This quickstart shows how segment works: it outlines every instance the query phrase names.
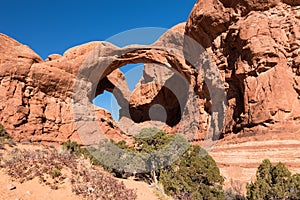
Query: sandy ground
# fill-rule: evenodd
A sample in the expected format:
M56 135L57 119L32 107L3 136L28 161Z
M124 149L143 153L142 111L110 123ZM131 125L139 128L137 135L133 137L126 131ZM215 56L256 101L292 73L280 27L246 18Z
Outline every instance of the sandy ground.
M137 200L159 200L159 198L155 195L151 186L144 182L135 181L131 179L125 179L127 180L122 179L122 180L127 188L131 189L135 189L137 192L137 196L138 196Z
M51 200L56 200L60 199L69 200L73 200L77 199L80 200L81 198L73 194L71 189L71 185L68 183L64 183L64 184L59 187L61 188L57 190L53 190L49 187L45 185L41 185L38 180L39 179L33 179L33 180L22 183L22 184L11 180L11 178L2 171L0 171L0 199L3 200L40 200L44 199ZM16 188L12 190L7 189L12 186L15 186Z
M217 142L210 154L215 160L222 174L225 178L225 188L232 187L238 192L245 193L245 187L247 182L254 181L257 168L263 159L269 158L273 163L284 162L290 170L295 173L300 173L300 133L282 133L280 134L266 134L249 137L233 138L228 138L225 140ZM53 190L49 187L45 185L41 185L37 179L20 184L20 183L13 181L4 172L0 170L0 200L27 200L50 199L78 200L82 199L72 193L71 184L66 182L57 190ZM123 181L127 188L136 189L138 197L138 200L155 200L159 199L154 193L152 188L147 183L135 181L131 179L118 179L119 181ZM28 145L19 145L18 148L25 149L31 149L42 148L38 146ZM7 189L12 185L17 188L13 190Z

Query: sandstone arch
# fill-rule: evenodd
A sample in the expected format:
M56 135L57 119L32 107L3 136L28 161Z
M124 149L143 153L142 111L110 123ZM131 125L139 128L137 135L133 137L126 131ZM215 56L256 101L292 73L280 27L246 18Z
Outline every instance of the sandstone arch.
M188 93L192 93L194 87L189 91L189 85L195 84L195 70L186 64L182 54L176 55L174 52L178 51L178 49L172 49L173 54L168 51L165 47L153 46L131 46L120 49L108 43L104 43L95 48L95 50L89 56L82 66L78 73L76 84L75 82L74 97L75 107L78 105L85 105L88 109L93 98L98 95L104 90L102 83L107 82L107 77L115 70L127 64L141 63L142 62L147 64L154 63L163 65L167 68L171 68L177 70L177 77L181 77L181 79L186 79L184 83L186 87L174 87L174 80L173 82L173 86L164 85L167 79L159 86L155 86L152 84L155 94L149 98L152 102L144 102L141 104L148 104L147 110L152 103L158 101L154 101L156 96L166 92L161 91L169 91L167 90L173 87L173 90L167 94L173 93L174 97L181 99L185 99L182 105L176 104L175 107L181 107L176 111L177 118L168 120L168 124L174 126L179 123L183 111L188 97ZM118 87L117 91L115 95L118 100L119 104L122 108L121 117L127 117L126 124L131 125L134 121L139 122L143 122L150 119L141 115L142 120L132 120L131 116L135 109L129 109L129 105L133 105L133 104L128 93L128 89L123 92ZM86 112L79 114L78 118L83 119L83 115L92 115L92 109L87 114ZM169 115L173 114L172 108L167 110ZM143 109L141 113L147 113ZM110 92L112 89L113 85L111 84ZM163 101L167 102L166 97ZM167 77L171 80L172 77ZM162 86L165 88L162 90ZM132 115L136 116L138 115L134 114Z
M168 115L174 114L174 119L168 119L168 124L174 128L164 127L170 132L175 132L179 129L176 125L181 121L182 115L189 116L183 109L187 100L187 96L195 92L200 98L195 101L200 108L202 117L197 118L201 123L202 128L199 128L199 123L189 123L199 131L207 130L210 116L209 95L201 95L204 81L201 74L192 65L187 64L183 54L184 32L185 22L168 31L151 46L129 46L121 49L107 42L93 42L69 49L62 55L50 55L48 60L44 61L33 52L28 56L20 57L21 53L11 54L9 60L13 63L18 63L20 59L26 60L29 64L28 70L23 72L19 70L3 72L2 76L11 81L15 80L17 85L14 91L18 91L19 109L11 109L4 104L3 112L18 116L10 119L2 115L1 120L18 140L49 141L63 141L69 138L78 141L77 130L74 123L73 109L72 105L78 103L74 98L76 84L75 80L79 80L83 83L77 91L84 91L83 95L87 97L86 102L91 103L93 98L105 90L111 91L118 87L116 95L120 105L138 106L134 99L130 99L130 95L126 83L116 87L118 81L125 83L125 78L118 68L129 63L145 63L145 73L148 77L144 77L143 88L136 89L141 92L146 86L157 92L150 98L150 102L139 102L143 110L156 102L168 102L164 94L168 93L181 99L184 103L179 106L178 102L166 103ZM177 72L176 76L184 80L180 86L170 93L166 87L162 88L147 78L154 77L149 70L153 64L163 65L167 69L172 69ZM107 111L97 108L97 116L87 120L99 121L106 135L119 139L129 139L118 127ZM10 48L28 52L27 47L2 34L0 40L11 45ZM169 81L169 87L174 86L174 80L162 72L160 77L162 85ZM127 112L123 112L123 116L128 117L135 110L131 109ZM159 100L153 99L156 95L165 97ZM1 70L8 70L5 65L1 65ZM2 90L9 90L3 83ZM148 121L147 117L136 122ZM3 51L4 57L8 55Z

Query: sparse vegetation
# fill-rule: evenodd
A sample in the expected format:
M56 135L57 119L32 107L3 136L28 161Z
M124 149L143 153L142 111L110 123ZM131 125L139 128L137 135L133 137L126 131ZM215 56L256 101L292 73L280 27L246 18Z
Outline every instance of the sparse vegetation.
M55 167L53 169L52 167L51 176L53 179L59 177L61 174L61 170Z
M85 159L79 159L74 155L67 153L58 153L52 150L34 150L36 151L20 150L15 148L4 157L3 155L0 156L1 164L0 168L3 168L6 173L16 180L22 183L22 182L38 178L41 183L48 185L53 189L59 189L60 185L70 180L72 185L72 190L75 194L80 195L88 199L120 199L129 200L136 199L136 195L135 191L125 188L124 184L106 175L98 169L94 169L86 163Z
M116 143L112 141L106 140L100 144L98 149L92 148L88 149L89 154L86 153L87 149L80 148L77 144L69 141L63 145L65 149L77 155L83 154L91 159L93 164L104 166L105 169L117 177L122 178L133 176L137 179L151 183L155 186L164 185L158 189L162 190L161 194L165 193L177 199L224 199L225 195L222 189L223 178L220 174L215 162L204 150L197 146L191 146L182 136L176 135L169 135L162 131L153 128L149 129L143 129L135 138L134 144L130 147L123 141ZM164 151L159 150L164 149Z
M91 154L111 172L116 176L122 178L126 178L130 176L135 176L135 178L150 183L155 183L157 184L161 169L165 166L171 164L174 160L178 159L178 155L182 155L189 145L187 141L182 137L178 135L168 135L162 131L155 129L143 129L140 134L136 135L134 139L135 139L133 146L128 146L123 142L115 143L112 141L104 141L100 144L98 150Z
M0 138L3 139L11 139L11 137L6 131L3 125L1 123L0 125Z
M62 145L63 149L64 150L70 153L71 154L78 156L76 157L83 156L86 158L88 158L92 160L93 160L89 150L86 148L80 146L77 142L68 140L68 141L63 143Z
M258 168L256 176L256 181L247 185L247 198L250 200L300 200L300 174L296 174L292 175L291 173L283 163L279 163L276 165L274 165L267 159L262 162L262 163Z
M89 159L91 164L99 166L101 166L105 167L100 163L98 159L95 158L95 156L93 156L93 152L97 151L96 150L96 148L92 147L81 147L77 142L68 140L67 142L62 143L62 146L63 150L71 154L77 156L75 157L80 157L82 156L87 159Z
M117 177L126 178L132 175L137 179L151 183L159 197L163 199L168 199L168 195L175 199L190 200L206 199L211 200L246 200L300 200L300 174L292 175L285 165L281 163L274 165L268 160L264 160L257 170L257 180L247 185L247 198L240 193L241 184L234 184L233 189L223 191L222 187L223 179L215 162L201 147L190 145L182 136L170 135L155 129L144 129L135 138L133 145L127 146L125 141L116 143L111 140L105 140L100 144L98 149L91 147L84 148L75 142L69 140L62 144L64 151L60 153L53 149L39 150L30 151L26 150L13 149L8 155L0 154L0 168L4 169L8 175L21 182L38 178L41 183L49 186L53 189L57 189L68 180L72 183L72 192L87 199L133 199L137 198L135 190L126 189L124 184L119 182L100 171L98 167L94 167L87 165L85 158L89 159L91 164L104 166L107 171ZM0 125L0 139L11 147L16 144ZM180 155L173 157L168 154L171 150L173 155ZM116 165L107 165L107 161ZM174 145L167 146L173 141ZM167 151L158 151L163 148ZM136 153L142 156L135 157ZM0 147L5 143L0 143Z
M225 191L225 200L246 200L246 196L245 198L244 195L240 194L238 194L231 189L229 189Z

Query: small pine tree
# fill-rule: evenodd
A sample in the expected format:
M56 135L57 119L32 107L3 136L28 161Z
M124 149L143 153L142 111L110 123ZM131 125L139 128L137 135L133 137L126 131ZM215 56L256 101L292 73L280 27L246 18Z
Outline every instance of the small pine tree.
M283 163L279 163L276 165L274 165L267 159L262 162L262 163L258 168L256 176L256 181L247 185L247 198L250 200L280 200L292 200L300 199L300 175L296 174L292 176L291 173Z
M224 180L215 162L212 157L208 155L205 151L198 146L190 146L189 150L179 159L176 162L162 170L160 180L163 185L165 190L167 194L179 199L199 199L215 200L224 199L225 195L222 189L222 184Z

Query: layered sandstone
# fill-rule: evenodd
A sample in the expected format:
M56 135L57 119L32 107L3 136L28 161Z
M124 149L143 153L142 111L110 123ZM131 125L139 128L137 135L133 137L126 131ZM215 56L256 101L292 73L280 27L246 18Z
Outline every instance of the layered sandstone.
M151 48L139 45L127 47L121 49L106 42L91 42L68 50L62 55L51 55L44 61L30 49L5 35L0 34L1 49L0 53L1 65L1 109L0 122L5 125L6 130L17 140L60 142L69 139L85 144L97 143L97 130L101 132L103 136L118 140L123 139L130 140L127 135L133 135L127 130L123 131L122 123L118 125L111 117L110 113L102 109L95 107L92 103L92 99L106 90L113 93L121 107L120 116L126 118L125 126L131 125L139 115L133 112L135 105L128 101L135 98L130 93L125 78L118 68L130 63L157 63L172 68L186 81L183 89L175 88L175 93L185 99L185 94L191 93L195 81L192 75L194 71L185 62L183 56L175 52L176 48L171 53L165 49L170 46L179 46L169 41L160 41ZM166 104L170 107L169 116L178 108L170 102ZM148 98L153 99L159 93L164 95L165 91L159 92L156 87L154 94ZM179 117L167 119L169 123L179 122ZM178 40L172 40L182 45L183 39L181 33ZM163 104L166 99L157 98L156 103ZM147 122L147 117L138 122ZM192 87L190 93L188 87L190 83ZM170 84L176 85L173 79ZM147 103L140 101L142 106Z

